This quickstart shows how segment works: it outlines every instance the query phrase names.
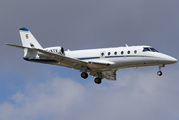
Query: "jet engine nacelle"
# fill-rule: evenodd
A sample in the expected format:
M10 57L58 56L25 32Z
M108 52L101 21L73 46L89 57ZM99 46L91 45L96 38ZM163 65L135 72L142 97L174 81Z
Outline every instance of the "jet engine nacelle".
M49 47L44 49L44 51L45 51L58 54L63 55L65 55L64 50L64 48L60 46L56 46L58 47Z

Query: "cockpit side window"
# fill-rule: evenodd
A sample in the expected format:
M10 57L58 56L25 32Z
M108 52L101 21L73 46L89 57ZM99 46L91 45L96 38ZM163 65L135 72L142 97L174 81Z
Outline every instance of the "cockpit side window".
M151 47L151 49L150 47L151 51L156 52L160 52L155 49Z
M151 50L147 47L144 47L143 52L149 51Z

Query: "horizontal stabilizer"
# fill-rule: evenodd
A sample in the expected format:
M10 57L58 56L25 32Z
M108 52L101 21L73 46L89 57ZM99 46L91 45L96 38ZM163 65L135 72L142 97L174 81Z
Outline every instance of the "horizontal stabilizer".
M35 58L38 53L37 50L36 50L33 48L26 47L12 44L6 44L6 45L19 48L24 49L24 58L32 59L36 59Z
M6 44L6 45L19 48L24 49L26 48L31 49L31 48L21 46L12 44Z

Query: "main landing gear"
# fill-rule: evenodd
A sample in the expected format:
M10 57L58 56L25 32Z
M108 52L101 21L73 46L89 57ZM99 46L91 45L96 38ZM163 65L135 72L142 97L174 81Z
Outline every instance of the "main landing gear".
M97 74L98 77L95 78L94 81L96 84L100 84L102 81L102 74L103 73L99 72Z
M99 84L103 81L98 77L94 79L94 82L97 84Z
M157 73L158 76L162 76L162 73L161 68L166 66L163 64L161 65L159 65L159 71Z
M82 72L81 75L81 77L85 79L89 77L88 76L87 72Z
M94 81L96 84L100 84L102 81L101 77L102 79L101 75L102 77L102 73L98 73L98 77L94 79ZM88 73L86 72L82 72L81 75L81 77L85 79L88 78Z

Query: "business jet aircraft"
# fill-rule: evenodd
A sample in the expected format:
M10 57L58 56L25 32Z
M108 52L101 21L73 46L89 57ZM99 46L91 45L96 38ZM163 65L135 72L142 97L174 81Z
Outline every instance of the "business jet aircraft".
M168 64L172 64L177 62L177 59L174 58L168 55L158 52L157 50L150 46L130 46L126 45L125 47L103 48L99 49L91 49L81 50L69 51L71 50L64 51L64 48L60 46L54 47L42 48L41 46L32 34L28 29L24 27L19 29L21 39L22 43L22 46L10 44L7 44L7 45L24 49L24 56L23 58L28 61L48 64L57 65L74 69L79 70L81 73L81 77L85 79L88 77L88 73L91 75L96 77L94 80L95 83L99 84L101 83L103 78L105 78L109 80L116 80L116 71L119 69L123 68L136 67L149 66L153 66L157 65L159 68L159 72L158 70L157 75L161 76L162 75L161 68Z

